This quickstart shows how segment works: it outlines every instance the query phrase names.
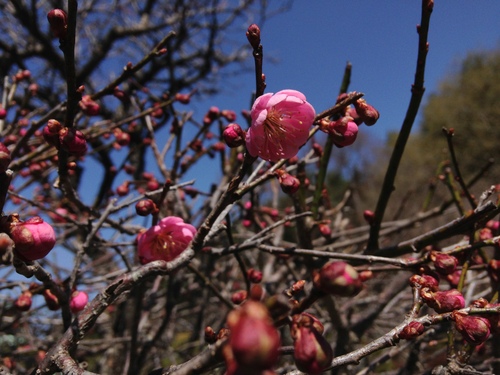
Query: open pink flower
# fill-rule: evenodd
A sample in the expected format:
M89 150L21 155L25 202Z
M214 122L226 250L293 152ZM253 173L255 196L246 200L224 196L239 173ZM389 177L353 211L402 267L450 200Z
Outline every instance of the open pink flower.
M193 238L196 231L195 227L184 222L181 218L170 216L159 221L158 225L153 226L145 232L140 234L137 241L138 257L142 265L156 260L161 260L170 261L180 255L187 247Z
M315 115L315 111L311 104L307 102L305 96L300 92L293 90L283 90L274 94L270 93L261 96L256 99L251 110L251 117L252 123L246 135L246 144L249 154L255 157L258 156L267 161L277 161L283 158L289 158L295 156L302 145L306 143L309 134L309 130L314 121Z

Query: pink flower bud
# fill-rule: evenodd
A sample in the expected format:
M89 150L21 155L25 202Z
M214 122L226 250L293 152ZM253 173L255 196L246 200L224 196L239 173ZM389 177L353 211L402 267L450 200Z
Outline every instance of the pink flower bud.
M31 308L32 302L32 293L29 291L24 291L17 299L14 304L15 307L20 311L27 311Z
M431 251L430 256L429 256L434 265L435 269L441 274L446 275L452 274L455 270L458 264L458 259L452 255L446 254L436 251Z
M452 289L444 291L439 291L433 292L429 289L425 288L420 291L420 294L425 303L439 313L445 313L464 308L465 302L463 295L456 289Z
M116 188L116 194L119 196L126 196L128 193L129 195L129 183L128 181L124 181L123 183Z
M142 265L156 260L170 261L178 256L186 249L196 233L196 228L190 224L186 223L179 217L170 216L164 218L157 224L138 236L137 248L139 260Z
M354 143L357 137L358 131L358 127L351 117L345 116L338 120L330 122L327 128L327 132L333 139L334 144L338 147L343 147L348 146Z
M8 168L9 165L11 161L10 151L8 149L3 143L0 143L0 173L4 173Z
M489 338L491 326L489 320L483 317L475 315L468 315L465 313L457 312L453 312L452 318L455 322L455 327L461 334L464 339L468 342L474 345L479 345L486 341Z
M234 122L236 119L236 112L233 112L235 111L225 109L221 111L221 115L228 121L230 122Z
M82 132L73 128L66 128L61 129L59 133L59 139L62 149L66 151L71 155L78 157L85 155L87 151L87 143L85 137Z
M300 371L313 375L322 373L331 363L333 356L333 351L331 347L324 337L320 334L312 323L310 319L305 319L300 315L294 315L291 327L291 335L294 341L294 359L297 367Z
M223 132L223 138L225 142L229 147L234 148L245 144L245 139L246 133L237 123L232 123L227 126Z
M44 300L45 298L46 305L50 310L54 311L59 309L60 305L57 297L48 289L44 289L43 294Z
M135 205L136 213L140 216L147 216L151 214L155 214L159 212L158 208L154 202L150 199L144 199L140 201Z
M429 275L423 274L424 275L419 275L415 274L410 277L409 282L411 286L419 288L426 288L432 291L437 291L439 286L439 281L437 280L433 277Z
M175 96L175 100L183 104L189 104L190 100L190 95L188 94L177 93Z
M326 293L341 296L356 296L362 289L363 285L356 270L350 265L342 261L331 261L323 266L319 271L314 274L313 279L314 286L318 289Z
M366 125L370 126L375 124L379 118L379 112L372 106L366 103L367 102L363 99L358 99L354 104L356 111L361 119Z
M55 244L56 240L55 233L51 225L45 222L39 217L36 216L24 222L18 221L11 222L10 235L15 244L15 252L20 259L27 261L31 261L40 259L46 256L51 251Z
M406 325L400 333L399 336L401 339L410 340L415 338L419 336L424 332L425 328L423 324L419 322L413 321Z
M329 221L325 222L318 223L318 228L322 236L328 239L329 238L331 237L332 231L330 225L330 221L328 220Z
M365 220L368 224L372 224L374 221L375 217L375 213L373 211L369 210L365 210L363 213L363 216Z
M260 302L249 300L238 309L232 310L228 315L227 320L227 324L231 332L229 342L229 346L237 364L249 373L257 373L264 370L269 369L277 362L280 343L280 338L277 330L274 326L272 320L266 307Z
M275 173L275 174L278 178L280 185L281 188L284 193L291 195L295 194L299 189L300 187L300 181L296 177L289 174L284 170L282 169L278 169Z
M65 38L67 31L67 15L63 10L59 9L53 9L47 14L47 18L49 23L52 34L57 38Z
M88 302L88 295L86 292L80 291L76 291L72 293L70 301L70 310L71 310L73 314L75 314L83 310Z
M7 112L5 108L2 108L4 107L0 105L0 120L2 120L6 118L7 116Z
M246 34L248 40L253 49L258 49L261 41L261 32L259 26L255 24L251 24L248 28Z
M206 343L211 344L215 343L217 340L217 335L212 327L208 326L206 326L204 332L204 338Z
M84 95L79 103L80 109L81 107L82 112L89 116L94 116L98 115L100 111L100 107L98 103L91 99L90 95Z
M47 123L47 125L43 130L43 136L46 142L53 146L54 146L59 149L60 146L59 133L62 129L63 128L60 122L54 119L50 119Z

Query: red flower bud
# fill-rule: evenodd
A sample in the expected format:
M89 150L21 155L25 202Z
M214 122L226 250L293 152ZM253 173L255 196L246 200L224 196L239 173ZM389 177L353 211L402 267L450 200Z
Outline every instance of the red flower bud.
M16 308L20 311L27 311L31 308L32 302L32 293L29 291L24 291L17 299L14 304Z
M281 188L284 193L291 195L295 194L299 189L300 187L300 181L296 177L289 174L284 170L280 169L278 169L275 173L275 174L278 178L280 185Z
M248 28L246 34L248 40L253 49L255 49L259 48L261 40L261 32L259 26L255 24L251 24Z
M253 268L249 268L247 272L248 278L251 283L260 283L262 280L262 276L263 278L262 272L254 269Z
M452 255L446 254L436 251L431 251L430 258L433 263L436 270L443 275L447 275L451 274L455 271L458 264L458 259Z
M0 173L4 173L8 168L9 165L11 161L10 151L8 149L3 143L0 143Z
M243 303L247 298L248 293L247 292L246 290L240 290L235 292L234 292L231 297L231 300L234 304L239 305Z
M481 344L487 340L490 334L491 326L489 320L483 317L475 315L468 315L465 313L457 312L453 312L452 318L455 322L455 328L461 333L463 338L468 342L474 345L478 345Z
M48 289L44 289L43 294L44 300L45 298L46 305L49 309L54 311L59 309L60 305L57 297Z
M249 300L238 309L232 310L227 317L227 324L231 332L229 343L230 348L238 365L250 373L256 373L271 368L276 362L278 358L278 352L280 345L280 339L278 331L274 326L266 307L260 302Z
M94 116L98 115L100 111L100 107L98 103L91 99L90 95L84 95L79 103L80 109L81 107L82 112L89 116Z
M39 217L34 216L25 222L15 221L11 223L10 232L10 236L15 244L15 252L20 259L27 261L31 261L40 259L46 256L51 251L55 244L56 240L55 233L51 225L45 222Z
M304 317L302 313L301 315L294 315L291 327L291 335L294 341L294 357L295 363L298 369L309 374L319 374L330 365L333 358L333 351L331 347L324 337L320 334L313 324L309 316Z
M356 296L362 289L363 285L356 270L350 265L341 261L331 261L323 266L319 271L314 274L313 279L314 286L318 289L326 293L341 296Z
M189 104L190 100L190 96L189 94L185 94L177 93L175 96L175 100L183 104Z
M372 106L366 103L365 99L358 99L354 104L356 111L361 119L366 125L370 126L375 124L379 118L379 112Z
M62 149L66 151L71 155L78 157L85 155L87 151L87 143L85 137L82 132L73 128L66 128L66 127L59 131L59 139Z
M425 303L439 313L443 313L464 308L465 304L464 298L458 290L454 289L443 291L432 292L430 289L425 288L420 291L420 294Z
M138 202L137 202L135 206L136 212L139 216L147 216L151 214L155 214L159 212L158 208L154 202L150 199L144 199Z
M419 275L415 274L410 277L409 282L412 287L421 288L426 288L432 291L437 291L439 286L439 282L433 277L429 275L423 274L424 275Z
M365 220L368 224L372 224L374 221L375 217L375 213L373 211L369 210L365 210L363 213L363 216Z
M217 335L213 329L212 327L208 326L205 329L205 335L204 333L205 341L206 343L211 344L215 343L217 340Z
M47 123L47 125L43 130L43 136L46 142L58 148L60 147L59 134L59 133L62 129L63 128L60 122L54 119L50 119Z
M413 321L406 325L400 333L399 336L402 339L408 340L413 339L419 336L424 332L425 328L423 324L419 322Z
M52 34L57 38L65 38L67 31L67 15L63 10L59 9L53 9L47 14L47 18L49 23Z

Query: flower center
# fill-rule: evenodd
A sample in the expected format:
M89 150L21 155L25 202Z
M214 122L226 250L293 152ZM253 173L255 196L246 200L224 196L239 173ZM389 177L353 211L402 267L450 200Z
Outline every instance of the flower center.
M264 123L265 133L269 139L278 144L281 149L281 142L286 140L286 130L282 123L282 119L292 117L284 113L280 112L273 107L268 112L266 119Z
M154 243L154 247L153 251L154 251L158 254L164 254L168 256L174 243L172 236L172 232L166 232L164 233L159 233L156 237Z

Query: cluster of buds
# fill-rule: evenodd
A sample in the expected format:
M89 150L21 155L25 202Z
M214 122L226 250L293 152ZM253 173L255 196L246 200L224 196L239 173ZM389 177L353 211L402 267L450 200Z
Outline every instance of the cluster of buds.
M56 242L55 232L51 225L45 222L39 217L36 216L31 218L24 222L19 219L18 215L11 215L9 218L9 223L8 234L14 243L14 252L22 261L34 261L45 257L53 248Z
M263 303L253 300L248 300L239 308L231 311L227 318L227 325L230 331L229 342L223 350L228 375L235 374L261 374L270 370L276 363L278 359L278 352L280 345L280 337L278 331L274 326L268 310Z
M351 145L355 142L359 131L358 126L364 123L369 126L374 125L377 121L379 117L379 112L374 107L370 105L363 99L359 99L354 102L354 107L347 107L344 112L343 116L337 119L331 120L323 119L320 123L320 129L331 137L335 145L340 148ZM340 102L347 97L347 94L340 94L336 102Z
M363 283L357 271L350 265L342 261L331 261L324 265L320 270L315 272L313 276L313 284L316 289L324 293L340 296L349 297L357 295L363 289Z
M58 150L61 149L76 157L82 157L87 151L87 143L85 137L81 131L71 128L63 127L61 123L54 119L48 121L47 125L43 130L43 136L47 143L57 148Z
M312 315L307 313L303 313L298 315L294 315L290 327L291 336L294 341L294 357L295 363L298 369L308 374L320 374L331 364L333 357L333 350L327 341L322 335L324 331L324 327L318 319Z

